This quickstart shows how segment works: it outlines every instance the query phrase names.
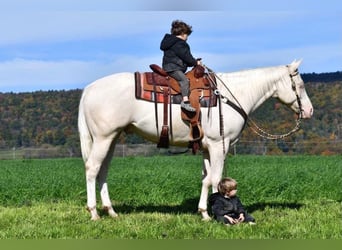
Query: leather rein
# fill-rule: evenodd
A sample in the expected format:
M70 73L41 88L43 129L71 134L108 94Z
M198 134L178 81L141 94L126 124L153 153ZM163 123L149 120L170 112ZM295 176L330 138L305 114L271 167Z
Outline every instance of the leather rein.
M225 148L224 135L223 117L221 109L221 103L223 102L231 107L235 110L243 117L244 121L244 125L241 130L241 133L247 123L252 130L252 131L261 137L267 139L275 140L280 139L287 137L296 132L300 129L300 125L302 118L302 105L293 77L299 74L298 70L295 71L294 74L289 74L291 81L291 85L292 89L295 93L297 102L300 110L298 115L298 119L296 120L296 124L294 128L288 132L283 134L271 134L267 132L259 126L249 117L240 104L237 99L232 93L227 86L219 76L212 70L206 66L204 66L207 70L215 76L222 84L231 95L237 104L231 101L226 97L222 95L215 84L215 81L209 77L210 82L214 85L216 89L214 91L215 95L217 95L219 100L220 126L220 135L222 136L223 144L223 152L225 152Z

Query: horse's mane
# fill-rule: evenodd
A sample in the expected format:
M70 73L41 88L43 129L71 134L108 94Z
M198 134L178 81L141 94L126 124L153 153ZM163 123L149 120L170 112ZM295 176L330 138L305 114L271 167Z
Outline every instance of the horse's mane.
M235 97L240 96L244 96L244 100L251 103L256 102L255 98L258 96L265 96L265 93L273 92L275 88L274 85L275 82L280 80L284 81L288 75L288 68L284 65L279 66L265 67L262 68L249 69L233 72L225 73L221 73L219 76L227 87ZM226 95L231 96L224 87L221 86L220 88Z
M263 67L259 68L242 70L233 72L225 73L228 78L232 83L233 84L250 84L254 82L273 82L275 78L276 79L282 78L287 71L286 72L287 69L285 65L280 65L282 66Z

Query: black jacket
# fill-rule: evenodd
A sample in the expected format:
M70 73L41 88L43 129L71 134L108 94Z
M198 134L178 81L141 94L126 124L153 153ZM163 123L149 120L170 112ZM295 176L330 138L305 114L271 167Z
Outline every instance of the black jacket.
M242 213L246 216L246 213L244 208L239 198L236 196L228 198L225 197L221 194L217 192L218 193L214 193L209 196L209 206L210 206L215 219L222 222L226 222L224 215L227 215L233 218L238 218L241 212Z
M187 42L181 39L176 36L169 34L165 34L165 35L161 42L160 47L161 50L164 51L163 62L162 66L165 71L169 72L177 70L181 70L182 72L186 72L187 68L193 66L197 66L197 60L193 57L191 53L190 48Z

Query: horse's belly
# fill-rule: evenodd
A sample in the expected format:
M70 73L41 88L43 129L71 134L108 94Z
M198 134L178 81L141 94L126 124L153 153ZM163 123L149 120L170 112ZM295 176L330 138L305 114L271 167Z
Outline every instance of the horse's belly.
M150 103L145 101L137 101L136 112L134 116L134 121L132 124L132 128L130 128L130 131L134 132L149 140L155 141L159 141L159 137L164 124L162 123L164 122L163 105L158 103L158 112L156 116L154 103ZM170 144L175 146L180 145L186 145L189 140L190 130L188 126L182 121L181 117L180 108L176 106L172 108L172 122L170 122L170 116L171 115L167 114L168 120L167 124L169 131ZM158 118L158 123L156 123L156 118Z

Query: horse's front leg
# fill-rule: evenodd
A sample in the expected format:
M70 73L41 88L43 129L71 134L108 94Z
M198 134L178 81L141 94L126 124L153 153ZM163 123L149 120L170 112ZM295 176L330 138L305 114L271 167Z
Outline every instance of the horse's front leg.
M202 178L202 185L200 198L198 206L198 210L201 214L203 220L209 220L211 219L207 211L207 203L209 188L211 184L210 179L211 170L210 167L210 159L208 151L204 151L203 154L203 159Z
M207 208L207 204L209 189L212 185L212 192L217 192L217 186L222 176L224 165L225 154L222 148L222 144L218 144L218 147L210 147L208 152L203 152L203 159L202 182L202 186L200 199L199 203L198 208L203 220L209 220L211 219L208 213ZM226 153L228 149L226 147L225 151Z

